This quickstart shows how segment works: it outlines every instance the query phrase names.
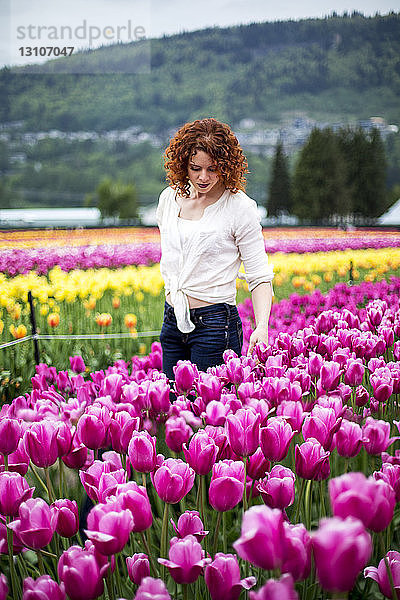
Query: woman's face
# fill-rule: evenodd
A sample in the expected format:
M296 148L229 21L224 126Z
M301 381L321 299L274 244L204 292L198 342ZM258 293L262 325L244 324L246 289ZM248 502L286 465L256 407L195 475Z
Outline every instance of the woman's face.
M188 171L188 177L194 187L198 192L203 194L208 193L221 181L217 172L217 165L210 156L210 155L203 151L198 150L189 158Z

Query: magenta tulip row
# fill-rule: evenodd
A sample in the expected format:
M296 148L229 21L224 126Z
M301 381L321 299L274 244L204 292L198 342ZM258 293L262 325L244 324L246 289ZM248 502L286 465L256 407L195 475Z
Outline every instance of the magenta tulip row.
M252 357L225 352L223 364L202 374L189 360L178 363L172 388L161 371L162 359L160 345L154 342L150 355L116 362L111 368L87 375L82 356L70 357L70 370L58 372L45 364L37 365L31 393L14 399L0 411L0 549L1 557L0 598L30 598L84 600L99 598L107 585L109 598L131 597L134 589L136 599L206 597L206 589L213 600L237 600L244 588L252 600L305 598L316 576L322 597L332 593L345 595L365 578L374 579L388 599L400 584L400 555L391 545L395 510L400 500L399 406L400 388L400 279L391 282L345 289L337 285L323 307L321 297L311 295L307 302L295 295L282 307L283 313L308 315L303 327L295 332L282 325L271 346L257 346ZM86 516L77 503L82 494L70 495L66 483L74 472L79 474L79 484L94 504ZM24 548L35 550L38 560L27 568ZM36 481L36 490L27 481Z
M116 268L128 265L148 265L160 262L161 253L160 244L147 242L139 244L106 244L79 246L64 246L40 248L0 250L0 271L10 276L27 273L31 270L35 270L40 274L46 274L49 270L57 265L64 271L76 269L103 268ZM290 253L321 252L350 249L355 250L368 248L375 249L400 246L400 236L396 235L353 237L312 238L304 239L265 239L266 251L270 254L278 252Z

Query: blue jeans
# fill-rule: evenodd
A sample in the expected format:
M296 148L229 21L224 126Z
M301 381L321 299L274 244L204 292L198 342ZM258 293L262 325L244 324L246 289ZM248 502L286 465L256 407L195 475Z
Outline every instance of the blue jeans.
M190 310L190 317L195 327L193 331L185 334L178 329L174 310L169 303L165 302L163 323L160 336L163 358L163 371L170 380L174 380L173 368L179 360L189 360L197 365L198 371L206 371L208 367L223 364L223 354L226 349L233 349L240 357L243 340L242 324L236 306L225 303L214 304Z

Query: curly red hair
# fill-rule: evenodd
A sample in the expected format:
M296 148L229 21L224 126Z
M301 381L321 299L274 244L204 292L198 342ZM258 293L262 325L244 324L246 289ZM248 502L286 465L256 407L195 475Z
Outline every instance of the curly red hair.
M213 118L207 118L190 122L182 126L171 140L164 154L164 164L168 181L173 188L178 190L183 197L190 197L190 183L188 175L188 169L189 159L199 150L203 151L210 155L217 167L217 172L226 188L235 193L245 189L246 182L245 173L249 173L247 161L236 137L229 126Z

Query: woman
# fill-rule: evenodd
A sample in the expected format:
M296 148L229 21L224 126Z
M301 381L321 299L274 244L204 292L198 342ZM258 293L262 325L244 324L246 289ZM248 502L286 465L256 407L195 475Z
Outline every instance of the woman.
M244 193L245 177L247 163L237 139L229 127L211 117L185 124L172 139L165 153L165 167L170 185L160 195L157 211L157 220L161 236L161 271L165 284L166 299L163 324L160 338L163 354L163 371L170 380L174 379L173 368L179 360L191 360L201 371L223 362L222 353L229 347L240 355L243 338L241 321L236 307L236 281L242 260L254 307L256 327L250 338L249 354L257 342L268 342L268 321L271 307L273 270L268 264L256 203Z

